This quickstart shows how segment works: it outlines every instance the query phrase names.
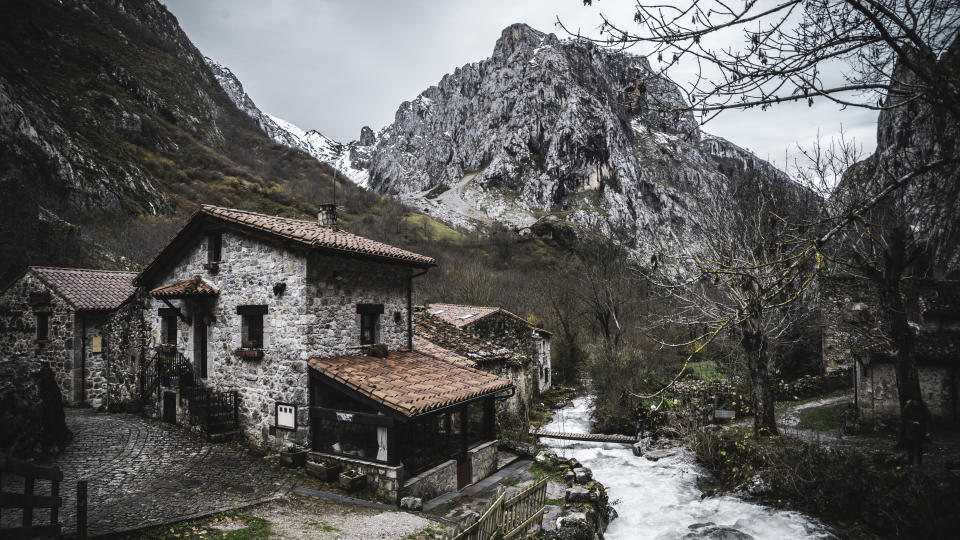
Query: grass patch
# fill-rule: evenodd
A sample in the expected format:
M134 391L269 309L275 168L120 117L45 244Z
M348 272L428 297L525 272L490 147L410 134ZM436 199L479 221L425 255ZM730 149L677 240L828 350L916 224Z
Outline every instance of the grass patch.
M339 532L342 531L338 528L328 524L322 521L308 521L307 524L309 526L323 532Z
M121 538L137 538L151 540L174 538L187 538L229 540L242 540L265 539L270 537L271 524L269 520L253 516L241 514L239 510L233 510L202 519L186 521L147 529L135 535L129 535ZM237 527L230 530L218 530L220 526Z
M842 415L848 408L850 404L844 403L839 404L809 408L800 411L798 416L799 420L797 427L800 429L805 429L821 431L828 431L838 429L842 423Z
M565 502L565 498L558 498L554 499L547 499L545 503L547 505L556 506L560 506L560 507L564 506Z
M563 476L570 468L564 464L549 462L551 461L546 461L542 462L535 462L529 466L528 470L536 481L538 481L546 476L556 479L562 479Z
M721 370L716 362L711 360L705 360L707 361L693 362L688 365L691 375L703 381L725 381L729 376Z
M435 220L429 216L422 214L413 214L403 218L404 223L414 226L428 240L434 241L439 240L457 244L468 241L468 237L446 225Z
M510 487L515 487L522 482L522 478L518 476L514 476L503 480L503 484Z

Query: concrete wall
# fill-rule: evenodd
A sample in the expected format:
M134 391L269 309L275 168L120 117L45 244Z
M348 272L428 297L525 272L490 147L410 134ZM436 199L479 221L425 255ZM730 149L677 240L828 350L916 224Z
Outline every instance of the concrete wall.
M212 299L171 301L189 319L211 314L213 322L207 329L208 386L218 390L239 389L241 425L244 434L252 443L281 445L286 441L307 445L309 440L309 407L308 358L355 354L360 351L360 316L356 311L356 303L384 304L384 313L379 318L378 339L392 348L406 346L406 277L410 272L406 268L326 255L308 255L300 249L286 249L252 237L231 232L223 232L221 261L217 273L211 273L202 267L207 262L206 237L200 236L178 264L153 286L158 286L199 276L219 290L220 295ZM234 354L242 345L242 316L236 312L240 305L266 305L268 311L263 320L264 342L261 358L243 358ZM276 402L298 405L298 429L294 432L274 430ZM161 342L161 320L158 311L167 305L155 298L151 302L146 315L151 348ZM178 349L196 365L193 327L178 319ZM274 289L279 282L286 286L281 294L275 294Z

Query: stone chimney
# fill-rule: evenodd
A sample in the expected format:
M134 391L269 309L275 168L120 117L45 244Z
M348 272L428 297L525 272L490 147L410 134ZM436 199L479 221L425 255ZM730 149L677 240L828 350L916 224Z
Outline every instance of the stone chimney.
M336 204L322 204L320 207L320 212L318 215L318 221L321 226L332 229L337 229L337 208Z

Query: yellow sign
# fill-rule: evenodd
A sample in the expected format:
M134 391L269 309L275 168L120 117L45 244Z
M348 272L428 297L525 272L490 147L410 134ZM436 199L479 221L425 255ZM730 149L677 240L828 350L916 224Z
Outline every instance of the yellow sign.
M102 337L97 336L92 338L92 342L91 351L94 353L102 353Z

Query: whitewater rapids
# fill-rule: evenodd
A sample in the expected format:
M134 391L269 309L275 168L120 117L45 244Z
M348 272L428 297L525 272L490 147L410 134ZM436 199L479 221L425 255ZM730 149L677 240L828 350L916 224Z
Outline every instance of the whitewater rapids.
M705 497L697 486L697 478L704 473L687 449L655 462L633 455L630 447L624 444L583 442L543 439L543 444L561 456L576 459L592 470L594 478L605 485L610 500L618 515L605 533L607 540L646 539L708 538L742 540L751 539L766 540L835 538L827 528L815 520L798 512L781 510L745 501L729 495ZM546 431L590 433L591 397L574 399L571 406L555 411L553 420L542 429Z

